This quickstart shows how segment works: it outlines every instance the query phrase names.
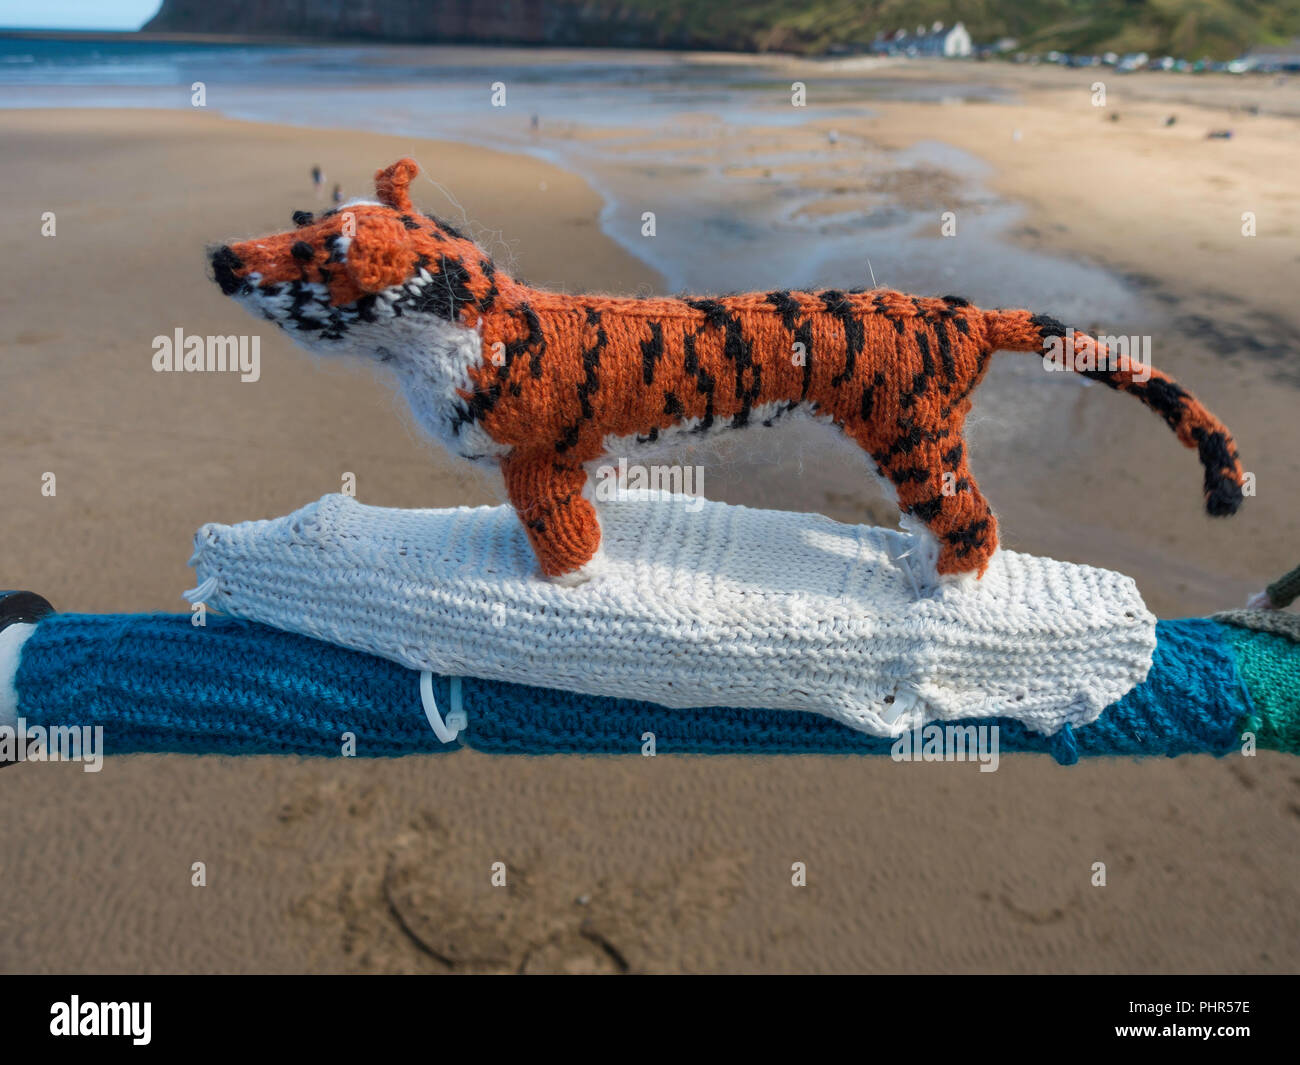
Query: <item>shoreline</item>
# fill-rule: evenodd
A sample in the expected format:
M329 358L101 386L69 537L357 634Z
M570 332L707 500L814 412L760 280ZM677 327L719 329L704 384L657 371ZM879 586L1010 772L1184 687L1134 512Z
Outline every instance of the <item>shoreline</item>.
M824 74L854 76L866 71L889 69L934 81L972 69L989 71L991 79L1008 80L1008 72L1026 72L1028 77L1057 76L1182 79L1215 80L1222 84L1261 84L1289 74L1275 71L1175 71L1153 70L1120 71L1116 66L1071 67L1049 61L1043 54L1030 53L1025 61L1016 61L1014 52L983 57L974 56L942 58L857 52L790 52L778 50L673 47L665 45L583 45L536 42L495 42L472 39L411 40L393 37L347 37L132 30L11 27L0 25L0 38L30 40L205 44L244 46L373 49L416 51L475 49L502 53L517 52L536 58L557 57L568 60L611 54L666 57L691 62L761 66L805 66Z

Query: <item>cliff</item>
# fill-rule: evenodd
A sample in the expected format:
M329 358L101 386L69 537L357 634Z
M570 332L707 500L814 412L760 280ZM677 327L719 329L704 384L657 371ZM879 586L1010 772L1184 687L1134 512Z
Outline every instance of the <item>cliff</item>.
M570 46L700 47L710 45L684 30L681 18L658 18L634 5L583 0L227 0L219 5L209 0L165 0L159 12L143 29L150 32L182 32L353 40ZM727 47L723 41L713 41L712 46Z

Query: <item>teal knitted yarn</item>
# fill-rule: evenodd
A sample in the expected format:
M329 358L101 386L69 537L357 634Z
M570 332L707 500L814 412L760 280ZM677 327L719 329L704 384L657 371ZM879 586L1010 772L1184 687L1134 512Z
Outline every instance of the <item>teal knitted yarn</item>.
M1300 754L1300 642L1282 633L1293 630L1293 626L1280 626L1278 633L1223 624L1226 641L1233 647L1240 673L1252 696L1253 712L1242 727L1256 734L1259 747Z
M187 615L53 615L41 621L23 648L15 682L21 715L29 726L103 725L106 753L174 751L187 753L341 755L349 733L357 756L388 756L445 751L464 744L492 753L638 754L646 732L654 734L657 753L888 754L894 741L861 733L828 718L800 711L713 708L671 709L644 702L465 678L460 692L469 723L456 744L444 745L435 738L422 710L418 674L384 659L248 622L210 615L205 627L195 627ZM999 726L999 751L1049 753L1063 763L1103 755L1223 754L1238 747L1241 723L1252 711L1222 626L1202 619L1160 622L1153 665L1147 679L1088 726L1044 737L1007 718L966 722ZM434 695L443 712L450 706L449 679L434 677Z

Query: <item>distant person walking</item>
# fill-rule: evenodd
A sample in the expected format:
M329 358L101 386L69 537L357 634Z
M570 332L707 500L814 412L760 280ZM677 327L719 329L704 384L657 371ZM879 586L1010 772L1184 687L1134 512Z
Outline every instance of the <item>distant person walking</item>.
M336 183L333 187L332 194L332 201L336 206L342 203L343 197L341 185Z
M318 190L322 186L324 178L323 171L319 165L314 165L311 171L313 184Z

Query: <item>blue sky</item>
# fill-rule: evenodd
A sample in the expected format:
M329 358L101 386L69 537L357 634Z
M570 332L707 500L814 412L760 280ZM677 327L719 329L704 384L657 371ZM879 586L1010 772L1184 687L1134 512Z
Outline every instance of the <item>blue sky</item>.
M0 26L14 28L89 29L136 30L155 13L161 5L161 0L0 0Z

